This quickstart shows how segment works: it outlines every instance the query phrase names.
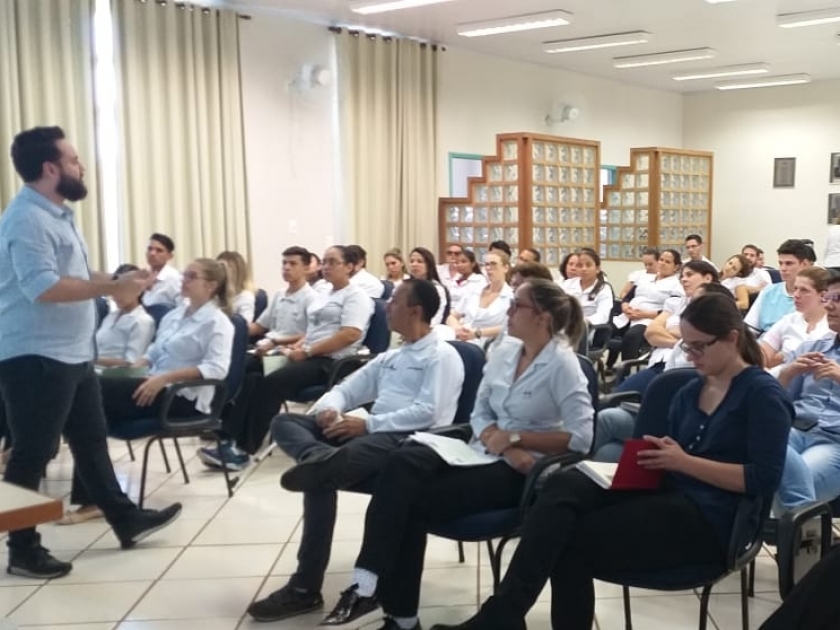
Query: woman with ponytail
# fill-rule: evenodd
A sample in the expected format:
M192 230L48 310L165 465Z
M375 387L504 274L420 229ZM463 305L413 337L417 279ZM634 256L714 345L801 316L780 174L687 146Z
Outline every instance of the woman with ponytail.
M231 299L225 265L212 259L200 258L191 263L183 273L182 295L186 300L162 318L155 339L143 357L133 363L131 367L148 372L146 376L107 377L101 379L103 405L108 425L113 426L159 416L166 386L176 382L200 379L224 379L227 375L231 359L234 331L230 318ZM213 387L193 387L180 390L171 402L168 412L171 417L182 417L209 412L215 391ZM102 515L89 498L75 473L70 503L83 506L78 510L70 513L60 522L64 524L79 523Z
M549 476L521 527L521 538L501 586L472 619L459 625L435 625L430 630L524 630L524 619L550 577L552 590L551 627L566 630L591 630L595 603L593 576L604 573L679 570L691 565L718 565L724 570L736 510L743 496L770 498L776 492L784 465L793 407L778 382L763 370L761 350L745 326L737 306L730 297L712 293L693 299L681 316L681 349L689 355L699 375L674 394L669 411L669 436L644 436L653 445L639 452L639 466L666 473L660 489L647 491L618 491L604 489L575 468ZM615 536L617 522L622 532Z

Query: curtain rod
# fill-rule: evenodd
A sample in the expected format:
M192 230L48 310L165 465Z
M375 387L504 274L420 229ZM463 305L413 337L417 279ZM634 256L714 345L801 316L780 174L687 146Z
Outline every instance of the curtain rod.
M178 1L173 3L176 8L183 10L188 10L193 11L198 7L203 15L209 15L212 11L211 7L202 6L189 2ZM169 4L168 0L153 0L153 3L161 7L165 7ZM252 19L250 15L236 13L236 15L239 19L248 20ZM142 4L147 4L149 0L135 0Z
M329 26L328 30L335 34L340 34L346 30L349 35L356 37L364 36L368 39L372 41L379 39L387 43L395 39L407 39L418 42L422 48L430 46L433 51L437 51L446 52L446 46L401 37L389 35L382 35L357 29L353 29L349 28L345 29L339 26Z

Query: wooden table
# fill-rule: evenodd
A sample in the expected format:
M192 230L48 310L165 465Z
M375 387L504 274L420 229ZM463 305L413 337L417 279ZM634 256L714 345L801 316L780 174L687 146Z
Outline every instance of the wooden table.
M52 498L0 480L0 532L10 531L27 528L42 523L59 519L63 514L63 504L61 500Z

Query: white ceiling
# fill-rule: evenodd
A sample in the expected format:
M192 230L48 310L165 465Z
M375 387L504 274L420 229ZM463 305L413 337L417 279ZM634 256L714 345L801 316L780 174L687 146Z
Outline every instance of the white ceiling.
M348 24L381 29L430 40L454 47L562 68L568 70L671 91L711 90L714 80L676 82L670 78L673 73L693 69L758 62L770 63L770 75L807 72L816 80L840 77L839 24L787 29L775 25L775 14L840 6L840 0L741 0L712 5L703 0L515 0L462 0L368 16L358 15L348 10L349 0L218 0L217 4L233 6L243 11L278 13L330 24ZM573 13L570 25L527 32L476 38L459 37L455 31L458 23L545 11L563 9ZM624 32L644 29L655 36L649 44L571 53L548 54L541 52L541 43L548 40L573 38ZM709 46L718 53L714 59L644 68L613 69L611 59L616 56L643 54Z

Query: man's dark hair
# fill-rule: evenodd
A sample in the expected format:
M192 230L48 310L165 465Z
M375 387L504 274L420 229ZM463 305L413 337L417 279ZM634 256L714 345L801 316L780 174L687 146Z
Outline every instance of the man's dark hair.
M416 278L411 278L403 281L403 285L408 287L409 291L407 298L407 304L409 307L422 306L422 319L424 323L431 324L432 319L438 311L440 307L440 296L434 284L430 281Z
M659 255L659 251L657 248L653 247L646 247L642 252L642 256L644 256L649 255L655 257L658 261Z
M366 264L367 252L360 246L355 244L347 245L347 250L349 257L353 259L352 262L354 265L361 263L364 267ZM351 262L349 259L348 262Z
M701 236L697 234L691 234L687 236L686 236L685 240L686 244L689 240L695 240L699 244L703 244L703 240Z
M777 250L777 255L791 255L797 258L801 262L806 260L812 263L816 262L816 255L813 248L798 239L788 239L781 244Z
M293 246L286 248L282 253L283 257L299 256L304 266L309 266L311 263L313 254L303 247L299 246Z
M119 276L123 274L135 271L139 271L139 267L133 264L129 263L123 263L117 267L112 277L115 279Z
M755 251L757 255L765 254L763 250L757 246L753 244L745 244L741 249L742 253L744 249L751 249Z
M361 260L358 251L352 245L348 245L343 247L343 254L344 262L353 265L354 267L361 262Z
M496 240L491 243L488 250L497 250L505 252L510 258L512 254L512 251L508 243L502 240Z
M155 241L161 244L169 253L173 253L175 248L174 242L169 236L159 233L153 233L149 238L150 241Z
M527 251L532 253L534 257L534 261L532 262L537 262L537 263L541 262L541 255L539 251L537 249L529 247L525 247L522 251Z
M26 183L34 182L41 178L43 171L43 163L48 162L58 163L61 157L61 152L57 145L58 141L66 137L61 127L52 126L50 127L37 127L21 132L15 136L11 149L11 156L16 171Z

